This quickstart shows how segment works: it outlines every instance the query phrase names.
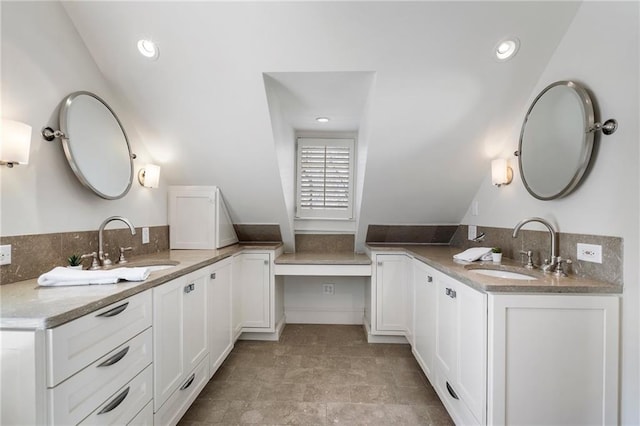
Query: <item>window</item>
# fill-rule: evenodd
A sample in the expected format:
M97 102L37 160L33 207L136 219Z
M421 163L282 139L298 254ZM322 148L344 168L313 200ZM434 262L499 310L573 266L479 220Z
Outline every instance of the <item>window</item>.
M301 218L353 219L353 207L354 153L355 144L353 139L333 139L299 138L297 145L297 192L296 217Z

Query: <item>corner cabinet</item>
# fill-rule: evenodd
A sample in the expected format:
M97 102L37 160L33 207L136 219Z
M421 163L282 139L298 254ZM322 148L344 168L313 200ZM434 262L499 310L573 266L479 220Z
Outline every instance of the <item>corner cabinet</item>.
M403 254L381 253L373 253L372 258L375 268L372 278L371 293L371 335L405 336L413 324L411 312L413 304L408 293L410 272L407 267L410 258Z
M282 276L276 277L274 273L273 263L276 257L282 253L282 248L275 250L260 250L246 249L232 259L232 325L234 338L261 340L277 340L284 326L284 282Z

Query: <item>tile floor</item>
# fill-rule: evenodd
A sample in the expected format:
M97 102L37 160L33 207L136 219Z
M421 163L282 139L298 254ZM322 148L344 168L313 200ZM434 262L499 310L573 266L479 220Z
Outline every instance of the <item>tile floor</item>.
M367 344L362 326L330 325L307 325L287 324L279 342L238 341L231 354L180 421L181 426L216 424L232 425L239 424L288 425L294 424L317 425L343 424L348 425L364 424L377 425L453 425L452 421L412 355L409 345Z

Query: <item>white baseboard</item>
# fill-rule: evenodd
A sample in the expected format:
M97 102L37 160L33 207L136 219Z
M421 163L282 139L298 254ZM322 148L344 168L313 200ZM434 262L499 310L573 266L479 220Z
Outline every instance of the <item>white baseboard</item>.
M363 313L363 309L344 309L334 308L313 309L307 308L285 307L285 315L287 319L287 323L296 324L325 324L358 325L362 324Z
M242 332L238 339L239 340L247 340L270 341L278 341L283 330L286 324L286 315L283 315L278 323L275 328L275 332L254 332L256 331L248 332Z
M405 336L399 335L372 335L370 325L364 316L362 321L366 334L368 343L398 344L409 344L409 342Z

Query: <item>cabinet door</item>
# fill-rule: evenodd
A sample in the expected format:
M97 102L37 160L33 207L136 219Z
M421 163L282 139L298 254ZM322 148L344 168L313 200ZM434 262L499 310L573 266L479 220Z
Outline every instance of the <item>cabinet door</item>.
M209 344L210 351L209 358L209 377L213 376L228 354L233 346L231 322L231 275L232 263L231 259L226 259L213 266L210 270L210 276L208 292L209 301L208 308Z
M215 227L216 221L216 196L215 187L192 187L170 186L168 192L168 200L169 206L168 217L170 228L170 249L216 249L216 243Z
M197 274L189 274L183 288L184 320L184 328L183 337L185 368L185 372L191 372L208 353L207 306L207 288L208 276L206 271L198 271Z
M234 342L240 336L243 324L242 297L242 263L243 255L239 254L232 257L232 265L231 278L232 282L231 286L232 300L232 305L231 309L232 313L232 335Z
M438 274L436 282L436 342L435 353L436 361L445 375L452 380L455 377L457 364L457 343L458 321L458 305L456 300L458 292L456 281L447 276L442 274Z
M436 335L436 275L434 270L421 262L414 259L413 265L414 297L413 296L414 308L414 331L413 352L427 377L431 379L433 376L433 369Z
M487 317L487 295L462 284L457 285L458 316L457 347L457 367L454 386L458 394L467 407L480 422L485 418L486 406L486 397Z
M489 376L488 423L497 425L512 424L569 424L578 425L597 424L618 425L619 299L616 295L489 295Z
M244 328L267 328L271 327L270 319L270 296L271 292L270 283L270 255L267 253L249 253L242 253L242 316Z
M406 314L406 284L407 275L406 271L407 257L403 255L376 255L376 329L380 331L392 331L405 332L407 319Z
M153 336L154 360L153 364L154 376L154 403L156 411L171 394L180 383L185 374L184 349L183 345L184 319L184 307L182 302L186 280L182 277L153 288Z

